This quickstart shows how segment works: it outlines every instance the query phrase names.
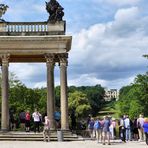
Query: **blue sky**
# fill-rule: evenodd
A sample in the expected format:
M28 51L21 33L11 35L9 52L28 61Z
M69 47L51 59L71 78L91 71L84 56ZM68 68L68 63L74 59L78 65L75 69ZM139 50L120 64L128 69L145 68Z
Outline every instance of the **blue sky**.
M113 88L120 88L131 83L137 74L142 74L146 72L148 63L146 59L141 56L148 53L148 1L146 0L73 0L60 0L58 1L64 8L65 15L64 19L67 25L66 34L73 36L72 47L69 55L68 78L68 85L74 85L78 86L85 85L93 85L100 84L104 87ZM9 5L9 9L3 17L7 21L45 21L48 19L48 15L45 9L45 0L0 0L0 2ZM39 87L46 86L46 64L32 64L28 63L26 64L10 64L10 71L15 73L18 78L28 87ZM59 68L57 64L55 68L55 84L59 86Z

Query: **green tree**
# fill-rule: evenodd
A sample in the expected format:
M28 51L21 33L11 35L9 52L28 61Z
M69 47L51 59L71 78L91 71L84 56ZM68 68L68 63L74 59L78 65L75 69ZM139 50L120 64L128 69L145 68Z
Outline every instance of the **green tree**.
M148 108L147 110L148 106L148 72L145 72L147 73L142 75L140 74L138 75L135 80L135 84L138 88L139 92L139 98L141 103L141 107L142 105L144 107L143 111L145 115L148 115Z
M90 113L94 116L96 116L103 106L105 101L104 100L104 96L105 92L103 87L100 86L102 85L97 85L95 86L84 86L78 87L78 90L81 91L87 95L88 101L91 107Z
M70 110L75 110L76 116L80 118L85 117L87 116L91 108L90 103L89 105L87 95L82 92L78 91L76 91L72 93L69 93L68 102L69 100L68 105Z
M141 74L136 76L134 83L129 86L128 86L121 88L119 97L119 101L116 104L116 109L119 110L119 115L124 114L129 114L130 117L133 118L141 113L144 113L147 117L148 113L148 109L147 111L148 103L148 73L142 75Z
M55 103L56 107L60 108L60 86L56 86L55 89Z

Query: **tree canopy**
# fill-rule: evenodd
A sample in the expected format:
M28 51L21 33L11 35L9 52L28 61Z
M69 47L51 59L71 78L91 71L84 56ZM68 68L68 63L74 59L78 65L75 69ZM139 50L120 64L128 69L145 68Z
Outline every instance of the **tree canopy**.
M132 118L136 117L140 114L142 113L146 116L148 116L148 83L148 72L144 73L146 74L139 74L135 79L134 83L128 86L122 87L120 90L119 100L116 104L116 107L119 112L119 115L127 114Z

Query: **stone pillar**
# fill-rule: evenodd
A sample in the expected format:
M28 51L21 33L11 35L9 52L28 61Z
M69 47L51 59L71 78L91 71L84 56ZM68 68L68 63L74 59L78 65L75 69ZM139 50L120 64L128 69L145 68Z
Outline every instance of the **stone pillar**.
M54 64L55 66L54 58L54 54L48 54L44 57L46 58L47 72L47 116L49 117L51 124L51 129L55 129L54 114Z
M69 122L68 118L69 120L68 113L68 104L67 89L67 68L68 60L67 62L68 54L69 53L65 53L63 54L59 54L60 66L60 83L61 89L60 87L61 93L61 101L60 99L61 103L61 129L64 130L68 130L69 128Z
M9 110L8 97L8 93L9 85L8 74L9 76L8 72L9 60L9 55L1 55L0 58L1 56L2 64L2 80L1 84L2 92L2 96L1 111L1 130L4 131L8 131L9 129Z
M7 29L6 24L5 22L0 22L0 32L6 32L6 27Z

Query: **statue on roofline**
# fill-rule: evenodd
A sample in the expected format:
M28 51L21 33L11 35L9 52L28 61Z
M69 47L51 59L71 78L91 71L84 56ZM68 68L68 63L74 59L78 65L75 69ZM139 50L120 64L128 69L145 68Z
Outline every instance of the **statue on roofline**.
M51 0L48 2L46 2L46 9L50 16L49 17L48 22L51 22L62 21L63 15L64 17L64 11L63 13L64 8L55 0Z
M0 4L0 22L6 22L2 19L2 15L6 13L5 12L7 11L7 8L10 8L8 6L4 4Z

